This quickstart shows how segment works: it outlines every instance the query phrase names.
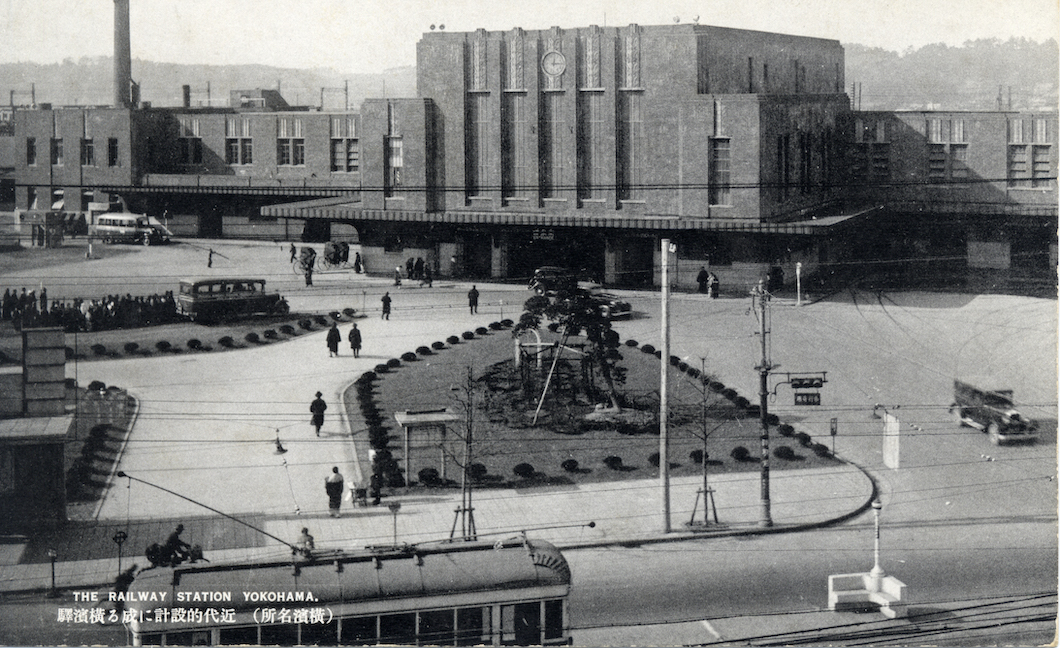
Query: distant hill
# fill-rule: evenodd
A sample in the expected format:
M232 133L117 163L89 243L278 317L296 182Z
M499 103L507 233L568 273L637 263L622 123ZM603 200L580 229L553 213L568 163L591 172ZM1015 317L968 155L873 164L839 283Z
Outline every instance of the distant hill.
M320 106L323 88L323 106L329 110L343 110L345 99L344 85L348 83L350 108L356 110L364 99L370 97L415 97L415 66L390 69L378 74L346 74L330 69L289 69L260 65L190 65L152 62L134 59L131 73L141 88L141 100L156 106L174 107L182 105L182 84L191 85L192 106L228 106L230 90L253 89L279 89L290 105ZM15 104L30 104L31 84L35 85L36 101L64 105L110 105L113 99L113 67L111 57L86 57L75 62L69 59L59 64L17 63L0 64L0 103L7 103L9 91L15 90Z
M1024 39L969 41L958 47L936 44L899 52L845 43L847 94L865 110L937 109L964 110L994 110L999 107L998 98L1001 89L1001 107L1022 110L1057 110L1060 61L1056 39L1040 43ZM347 74L331 69L290 69L259 65L183 65L133 60L133 76L141 85L141 99L157 106L180 106L182 84L191 85L193 106L227 106L230 89L279 89L290 105L322 105L329 110L343 109L345 100L343 88L349 83L349 107L355 111L366 97L415 97L415 66L396 68L376 74ZM9 91L15 90L15 104L29 104L31 84L35 84L37 103L50 102L56 105L109 105L113 99L111 57L86 58L56 64L18 63L0 64L0 104L7 101Z
M1000 90L1002 108L1011 108L1017 110L1057 110L1060 57L1057 41L1053 39L1040 43L1025 39L967 41L960 47L933 44L901 53L845 43L847 92L857 104L857 97L853 96L852 84L860 82L860 107L864 110L937 109L960 110L997 110Z

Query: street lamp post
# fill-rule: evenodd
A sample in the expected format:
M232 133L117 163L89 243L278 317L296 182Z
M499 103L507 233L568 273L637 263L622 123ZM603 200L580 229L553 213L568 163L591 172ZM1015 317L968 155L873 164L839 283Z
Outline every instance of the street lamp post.
M796 273L797 293L797 297L796 306L801 306L801 279L802 263L797 261L796 266Z
M882 505L877 496L871 503L874 515L875 538L874 543L874 566L870 572L872 577L878 580L884 576L884 571L880 564L880 512Z
M49 557L51 564L51 587L47 594L47 598L56 598L59 594L56 584L56 574L55 572L58 553L55 549L51 548L47 550L47 556Z
M393 540L395 547L397 544L397 515L401 507L401 502L392 502L387 505L393 516Z
M122 530L118 530L111 539L118 545L118 573L120 574L122 570L122 551L124 542L127 540L127 533Z

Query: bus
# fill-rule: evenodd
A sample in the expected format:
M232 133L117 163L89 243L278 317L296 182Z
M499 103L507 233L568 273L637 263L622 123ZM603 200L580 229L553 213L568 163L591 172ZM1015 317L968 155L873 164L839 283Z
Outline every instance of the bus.
M151 222L148 216L130 213L103 213L98 215L89 231L90 236L101 239L105 243L129 242L142 244L146 246L167 242L168 234Z
M476 540L368 548L352 552L333 550L299 554L285 560L221 564L201 563L172 567L153 567L138 573L127 591L125 621L134 646L257 645L456 645L534 645L557 646L570 644L570 620L567 606L572 576L566 559L554 545L522 537L494 542Z
M204 278L181 280L177 297L177 312L193 321L218 321L259 314L274 315L286 315L290 310L287 301L277 293L265 292L265 280L258 278Z

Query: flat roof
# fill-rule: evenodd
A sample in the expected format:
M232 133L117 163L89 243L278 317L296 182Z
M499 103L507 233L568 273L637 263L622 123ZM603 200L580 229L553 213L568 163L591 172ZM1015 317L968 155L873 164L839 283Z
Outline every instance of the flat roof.
M4 419L0 420L0 445L25 445L45 443L62 443L66 441L67 433L74 418L71 414L58 417L37 417Z

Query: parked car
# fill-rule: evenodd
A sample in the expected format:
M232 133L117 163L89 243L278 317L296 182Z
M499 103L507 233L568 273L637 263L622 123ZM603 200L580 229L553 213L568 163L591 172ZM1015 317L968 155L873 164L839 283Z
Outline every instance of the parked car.
M261 314L270 315L286 315L290 309L287 301L277 293L265 292L265 280L254 278L207 278L181 280L177 297L178 312L192 320L210 322L227 320Z
M1022 416L1014 406L1012 389L985 390L955 379L954 384L954 402L951 406L950 410L960 424L975 428L987 433L990 440L994 445L1018 441L1032 441L1037 438L1037 423Z

